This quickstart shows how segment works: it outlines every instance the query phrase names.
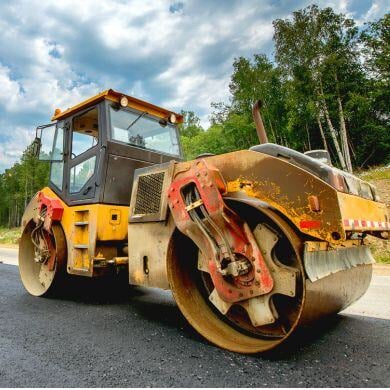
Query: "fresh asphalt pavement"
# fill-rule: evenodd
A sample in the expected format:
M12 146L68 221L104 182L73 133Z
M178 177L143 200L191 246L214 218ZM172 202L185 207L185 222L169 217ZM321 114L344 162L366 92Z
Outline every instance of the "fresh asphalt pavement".
M88 286L82 289L78 279L72 285L72 291L57 299L35 298L29 295L21 284L17 266L0 264L0 387L141 387L149 386L168 387L334 387L390 387L390 276L374 276L372 285L364 297L346 312L323 320L312 327L303 329L283 348L260 356L245 356L222 350L209 344L190 327L177 308L170 293L153 289L131 288L113 292L105 286ZM0 248L0 260L4 263L16 263L16 250Z

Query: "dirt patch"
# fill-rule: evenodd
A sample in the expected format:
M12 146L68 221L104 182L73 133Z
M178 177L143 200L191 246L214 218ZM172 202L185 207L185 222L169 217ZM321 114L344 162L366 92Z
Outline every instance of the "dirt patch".
M380 263L390 264L390 240L382 240L371 236L367 238L371 248L376 261ZM368 181L375 186L380 197L380 200L385 203L388 209L390 209L390 179L386 177L385 178L368 180Z
M390 276L390 264L386 264L378 263L373 265L373 274L377 276Z

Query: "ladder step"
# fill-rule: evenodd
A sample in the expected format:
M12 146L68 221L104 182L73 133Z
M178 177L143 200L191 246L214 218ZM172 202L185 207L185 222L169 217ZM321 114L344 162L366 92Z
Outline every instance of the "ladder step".
M75 222L74 225L77 226L85 226L89 224L89 222L87 221L82 221L78 222Z
M76 244L72 246L76 249L88 249L89 246L85 244Z

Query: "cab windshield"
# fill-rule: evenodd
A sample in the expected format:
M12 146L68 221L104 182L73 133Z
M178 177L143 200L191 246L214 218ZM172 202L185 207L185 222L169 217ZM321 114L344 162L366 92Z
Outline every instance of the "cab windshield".
M176 128L172 125L168 123L161 124L158 119L151 117L145 112L139 112L122 109L118 110L110 106L111 135L113 140L123 142L134 146L159 152L179 157L180 153Z

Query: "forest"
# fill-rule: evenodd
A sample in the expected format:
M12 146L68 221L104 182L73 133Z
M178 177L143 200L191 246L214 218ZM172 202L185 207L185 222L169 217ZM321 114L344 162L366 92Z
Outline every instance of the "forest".
M262 114L269 141L301 151L324 149L328 150L335 165L350 172L374 166L390 164L389 104L390 46L390 14L359 27L354 20L336 12L331 8L322 8L312 5L295 12L289 18L274 20L274 51L272 57L259 53L250 58L239 57L234 59L229 88L230 95L228 103L215 102L211 104L210 126L206 129L202 128L199 117L192 111L181 111L186 121L180 126L181 140L186 158L191 159L202 153L208 152L218 154L247 148L258 143L257 136L251 113L253 103L260 99L262 103ZM19 162L0 175L0 226L18 226L25 206L36 192L47 183L49 166L36 160L28 146Z

